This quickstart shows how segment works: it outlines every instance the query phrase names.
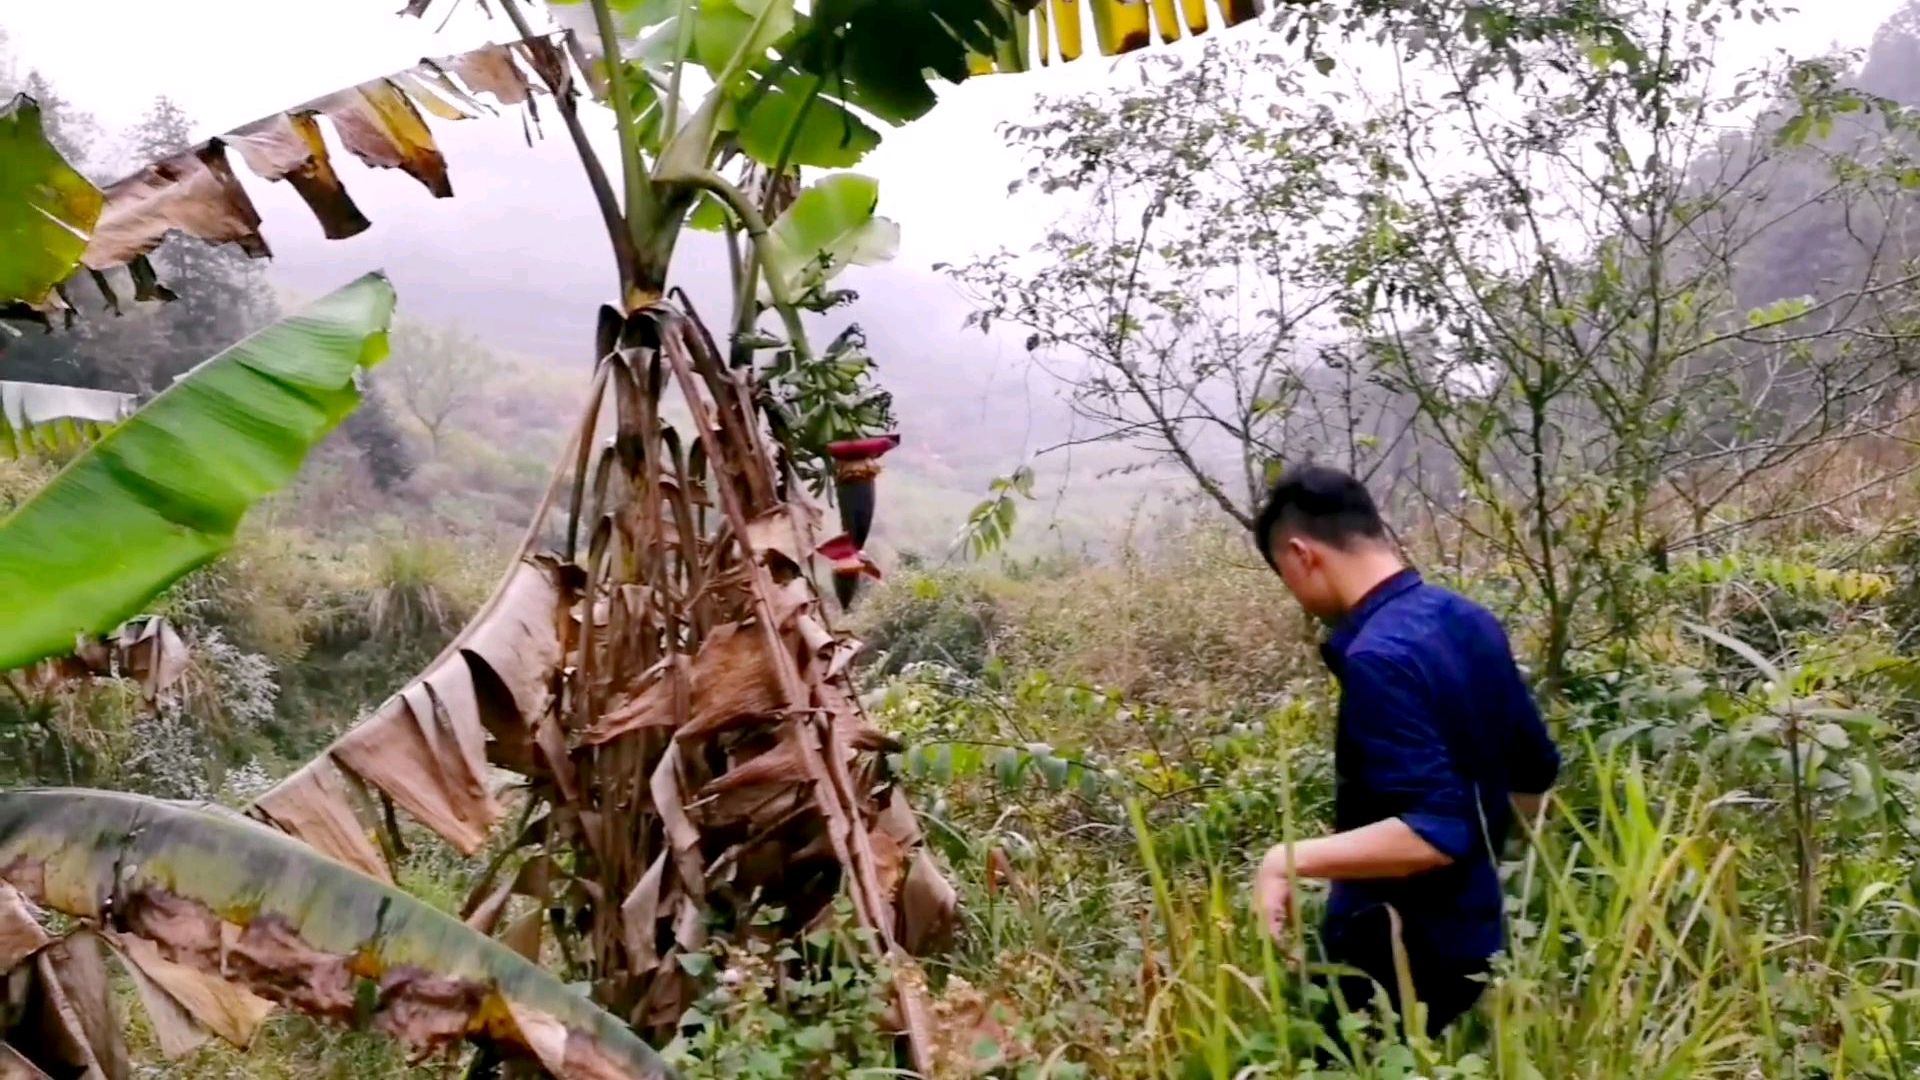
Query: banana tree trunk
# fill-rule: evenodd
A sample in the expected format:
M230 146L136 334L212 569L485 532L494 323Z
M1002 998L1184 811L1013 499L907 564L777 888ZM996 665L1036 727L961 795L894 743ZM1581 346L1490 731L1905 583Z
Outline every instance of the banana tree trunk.
M769 436L748 374L725 364L698 321L664 302L625 317L603 308L593 397L576 433L564 550L521 560L480 615L422 676L253 807L255 815L368 872L381 873L381 856L366 836L378 820L363 789L374 789L465 852L475 852L506 817L489 768L525 776L534 810L468 901L469 921L492 928L512 895L528 895L554 918L506 925L501 935L532 956L553 925L574 978L589 983L597 1000L638 1028L668 1036L698 988L678 958L708 948L708 933L745 931L759 904L785 908L784 931L797 934L824 916L843 887L887 962L911 969L910 952L941 942L952 924L954 895L927 851L905 797L883 775L883 755L895 746L862 713L848 667L859 645L833 630L806 571L816 563L821 517ZM930 1068L930 1031L917 977L896 978L899 1026L916 1069ZM667 419L673 398L692 422L685 432Z

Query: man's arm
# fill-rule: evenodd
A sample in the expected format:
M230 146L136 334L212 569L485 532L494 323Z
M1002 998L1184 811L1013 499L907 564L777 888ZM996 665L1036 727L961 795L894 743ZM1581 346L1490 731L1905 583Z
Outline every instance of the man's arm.
M1385 879L1407 877L1448 866L1455 860L1416 833L1404 820L1394 817L1341 833L1295 842L1292 846L1293 871L1296 877L1339 881ZM1284 869L1288 845L1275 845L1268 855Z
M1255 900L1271 929L1278 935L1291 904L1292 879L1365 880L1409 877L1444 867L1468 855L1480 836L1478 803L1456 767L1421 683L1404 665L1390 658L1366 655L1348 658L1344 692L1349 698L1343 737L1350 741L1369 788L1382 800L1376 809L1383 817L1369 825L1328 836L1272 847L1264 858L1255 883Z
M1538 819L1547 794L1556 782L1561 762L1559 753L1550 736L1531 691L1513 656L1510 643L1503 628L1489 615L1487 619L1499 649L1503 676L1500 681L1505 701L1503 710L1510 719L1508 735L1510 749L1508 759L1510 797L1518 815L1530 824Z

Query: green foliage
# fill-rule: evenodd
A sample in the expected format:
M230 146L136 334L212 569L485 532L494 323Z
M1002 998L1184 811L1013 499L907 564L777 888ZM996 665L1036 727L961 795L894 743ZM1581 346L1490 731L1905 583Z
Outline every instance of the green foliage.
M827 176L804 189L770 226L764 255L766 275L784 285L786 294L798 298L817 294L827 280L848 265L866 265L891 259L899 245L899 229L896 223L875 214L879 196L877 181L859 174L843 173Z
M310 449L358 404L357 374L384 356L385 328L394 301L391 286L377 275L361 279L313 306L301 319L284 322L210 360L74 461L43 489L0 524L0 670L70 651L76 634L100 635L132 615L172 582L229 547L240 519L255 501L289 482Z
M867 354L866 335L857 325L847 327L831 341L823 355L803 364L790 349L780 350L764 373L766 392L780 409L784 425L783 440L798 469L817 495L825 490L834 473L827 447L835 441L868 437L895 429L892 395L875 384L876 362Z
M682 955L679 963L704 988L699 1000L681 1019L679 1034L662 1053L666 1061L688 1078L772 1080L792 1076L839 1076L893 1067L895 1050L883 1031L883 1019L891 1005L891 972L873 967L870 933L854 925L849 904L843 902L829 913L831 920L805 933L795 945L775 945L755 935L741 947ZM785 916L780 908L761 908L755 922L772 928Z
M1034 472L1030 466L1022 465L1006 476L997 477L989 483L989 498L975 506L968 514L955 539L954 546L965 551L971 558L979 558L1001 550L1012 536L1018 518L1019 500L1033 501Z
M1354 1014L1330 1076L1848 1075L1898 1077L1915 1059L1912 977L1894 968L1920 941L1911 846L1918 746L1904 736L1915 679L1899 651L1879 551L1846 572L1815 573L1831 556L1783 545L1728 558L1677 560L1665 583L1708 632L1687 629L1679 610L1642 624L1638 634L1576 651L1569 699L1547 703L1568 759L1554 806L1539 831L1517 839L1505 858L1513 942L1479 1008L1440 1041L1404 1040L1396 1018ZM1014 1055L1007 1075L1040 1075L1047 1060L1112 1077L1298 1076L1320 1035L1298 981L1245 911L1246 880L1267 843L1325 830L1331 806L1331 686L1294 625L1276 624L1270 646L1251 611L1287 604L1263 566L1236 577L1219 563L1243 538L1199 534L1126 566L1057 569L1013 582L960 574L998 600L994 658L972 679L934 662L904 668L877 711L910 745L899 761L934 843L958 878L968 922L948 992L987 995L1015 1017L998 1036ZM1168 679L1214 627L1267 661L1242 667L1196 664L1218 687ZM1473 593L1502 602L1523 645L1542 613L1495 563L1468 574ZM1162 674L1104 688L1060 673L1138 672L1150 666ZM1769 627L1805 609L1804 626L1740 641L1722 627ZM1309 891L1302 920L1310 957L1319 895Z
M983 674L1003 615L999 601L987 588L969 576L951 573L918 573L877 590L860 608L860 634L870 654L880 657L874 669L881 676L898 674L909 665L933 662L970 678Z
M40 106L22 94L0 111L0 239L0 307L18 302L36 306L44 304L54 286L65 279L76 267L104 203L100 191L74 169L50 142L42 122Z

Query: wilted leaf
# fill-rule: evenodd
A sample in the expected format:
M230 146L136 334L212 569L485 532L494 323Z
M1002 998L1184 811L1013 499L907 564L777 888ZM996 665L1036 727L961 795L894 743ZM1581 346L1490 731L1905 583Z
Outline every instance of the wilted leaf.
M425 123L409 97L390 79L377 79L315 101L312 107L332 120L344 146L371 167L398 168L417 179L437 197L444 198L453 196L445 161Z
M229 982L216 972L211 973L166 958L152 941L136 935L122 935L113 939L127 960L198 1023L235 1046L246 1048L261 1024L274 1008L274 1003Z
M634 888L623 901L620 909L623 943L626 949L629 968L634 974L645 974L659 964L656 941L664 874L668 855L664 852L655 858Z
M781 690L768 665L760 632L739 625L716 628L692 660L688 682L692 689L688 714L682 717L674 711L675 687L672 669L662 668L638 692L612 706L581 738L589 745L598 745L643 727L670 727L680 739L706 738L740 722L767 716L781 705ZM804 589L789 589L781 594L787 598L776 617L783 618L783 629L800 609L798 602L807 600Z
M277 784L254 802L252 810L273 826L356 870L382 881L392 881L385 863L350 804L346 783L329 756L322 755Z
M37 102L18 94L0 114L0 307L17 301L36 306L46 301L53 287L73 273L104 206L102 193L70 166L46 138Z
M924 955L941 947L950 939L955 923L958 901L957 892L941 873L930 852L923 846L915 858L903 884L899 901L900 923L898 934L901 946L913 955Z
M92 270L104 270L125 264L154 250L172 230L213 244L234 243L251 257L265 257L271 253L259 231L260 219L252 203L234 175L221 145L214 141L150 164L105 188L106 203L81 261Z
M0 881L0 974L9 971L50 943L52 939L41 926L18 891L7 883Z
M178 1060L195 1052L212 1038L212 1032L194 1018L180 1002L152 979L123 953L122 966L135 988L163 1056L170 1060Z
M35 964L47 1010L41 1024L50 1054L41 1058L42 1064L67 1064L108 1080L124 1080L129 1074L129 1064L114 1005L104 954L96 935L82 930L36 953ZM26 1047L30 1053L40 1049L29 1043Z
M169 619L149 616L133 620L120 629L118 645L120 667L123 674L139 682L144 697L150 702L156 701L177 683L191 663L187 647Z
M0 792L0 866L28 898L81 920L99 919L110 899L122 935L146 938L167 961L232 981L284 1005L336 1020L353 1020L362 984L373 989L373 1026L423 1051L439 1051L467 1037L538 1057L557 1077L637 1078L670 1076L648 1046L617 1020L510 950L471 931L451 916L348 869L267 828L138 796L72 790ZM526 1032L544 1031L537 1046ZM557 1023L565 1039L549 1039Z
M519 69L512 54L504 45L490 44L460 55L440 59L436 64L452 71L476 92L489 93L504 105L523 104L529 99L531 85Z
M0 523L0 671L70 650L77 636L96 636L120 624L179 577L227 549L247 508L291 479L309 450L359 403L358 371L383 357L394 292L383 276L369 275L201 364L91 448Z
M329 240L350 237L367 229L371 225L345 190L332 165L330 156L314 115L304 112L279 113L240 129L226 137L254 173L269 181L286 180L309 206Z
M557 564L548 559L521 562L478 616L423 674L335 742L328 754L338 766L381 790L420 821L467 855L478 849L503 812L488 787L487 739L524 745L535 741L551 700L551 686L562 660L559 625L567 606ZM315 762L261 798L261 810L280 822L290 801L309 802L284 790L295 783L310 784ZM545 754L545 764L566 791L574 782L564 750ZM337 836L346 823L332 810L326 815L325 834ZM363 850L351 862L365 861L368 853Z

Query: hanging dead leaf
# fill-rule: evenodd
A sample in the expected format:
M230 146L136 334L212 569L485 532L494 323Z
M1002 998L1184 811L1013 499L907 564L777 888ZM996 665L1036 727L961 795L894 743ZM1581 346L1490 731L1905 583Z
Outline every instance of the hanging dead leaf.
M453 196L445 161L423 119L406 93L393 80L382 78L331 94L310 104L311 108L327 116L334 124L344 146L371 167L398 168L417 179L439 199Z
M504 45L490 44L460 55L439 59L437 64L451 71L476 92L491 94L504 105L518 105L528 101L531 89L529 82L516 64L512 53Z
M899 939L903 947L912 955L926 955L944 948L950 940L954 927L958 901L957 892L941 873L930 852L923 847L915 858L902 887L898 903L899 917Z
M424 824L468 856L479 849L503 812L488 786L484 731L479 722L465 659L456 656L444 672L435 672L390 699L369 721L350 730L333 744L334 761L384 792Z
M812 504L784 503L753 518L748 525L748 540L754 550L762 555L776 554L794 567L803 566L818 545L817 536L822 519L822 512Z
M703 895L705 886L704 867L700 854L699 833L687 815L680 773L681 750L679 743L669 743L650 778L649 790L655 812L660 816L678 872L680 888L695 896Z
M501 884L489 894L464 921L470 927L483 934L492 935L513 894L512 886L510 882Z
M354 811L345 781L329 756L315 759L259 797L251 809L276 828L299 839L327 855L380 881L392 881L385 861L374 846L368 831Z
M489 787L487 740L525 743L547 714L562 658L559 625L566 609L559 564L550 559L521 562L466 631L419 678L333 744L328 754L343 768L381 790L414 817L468 855L477 850L503 813ZM564 786L571 786L570 761L557 747L548 758ZM283 789L306 775L310 766L262 797L259 804L288 805ZM345 823L336 816L329 819L336 830Z
M149 702L155 701L174 686L186 671L190 662L189 650L169 620L161 617L144 617L129 622L121 628L118 637L126 673L141 684L143 693Z
M166 958L152 941L137 935L122 934L111 939L133 966L183 1008L196 1022L236 1047L248 1047L260 1025L274 1009L273 1003L214 974Z
M195 1019L179 1001L156 983L139 967L123 957L122 966L133 983L163 1056L169 1060L179 1060L195 1052L212 1038L212 1033Z
M106 202L81 263L92 270L104 270L127 263L157 247L169 231L175 230L213 244L235 243L251 257L267 257L271 252L259 232L260 219L249 197L232 173L222 145L216 140L151 164L105 189Z
M659 670L652 682L636 695L610 709L581 739L588 745L598 745L643 727L675 727L678 739L693 739L711 736L735 724L771 714L781 705L781 690L764 660L760 633L734 625L716 629L692 660L690 682L693 689L690 714L680 718L672 707L676 684L669 669Z
M129 1066L115 1013L104 955L96 935L82 930L40 951L35 957L36 971L44 1001L40 1026L47 1039L47 1064L61 1064L112 1080L125 1080L129 1073Z
M501 935L502 943L532 963L539 964L541 960L540 952L545 913L543 909L535 909L514 920Z
M361 233L371 225L344 188L333 167L329 152L313 114L298 111L276 114L239 129L225 137L255 174L269 181L286 180L307 204L329 239L341 239Z
M27 958L38 952L53 940L42 927L24 898L12 885L0 880L0 973L11 971Z
M635 975L647 974L658 965L656 942L659 913L667 854L663 853L655 858L634 888L623 901L620 910L623 942L627 955L628 970Z

